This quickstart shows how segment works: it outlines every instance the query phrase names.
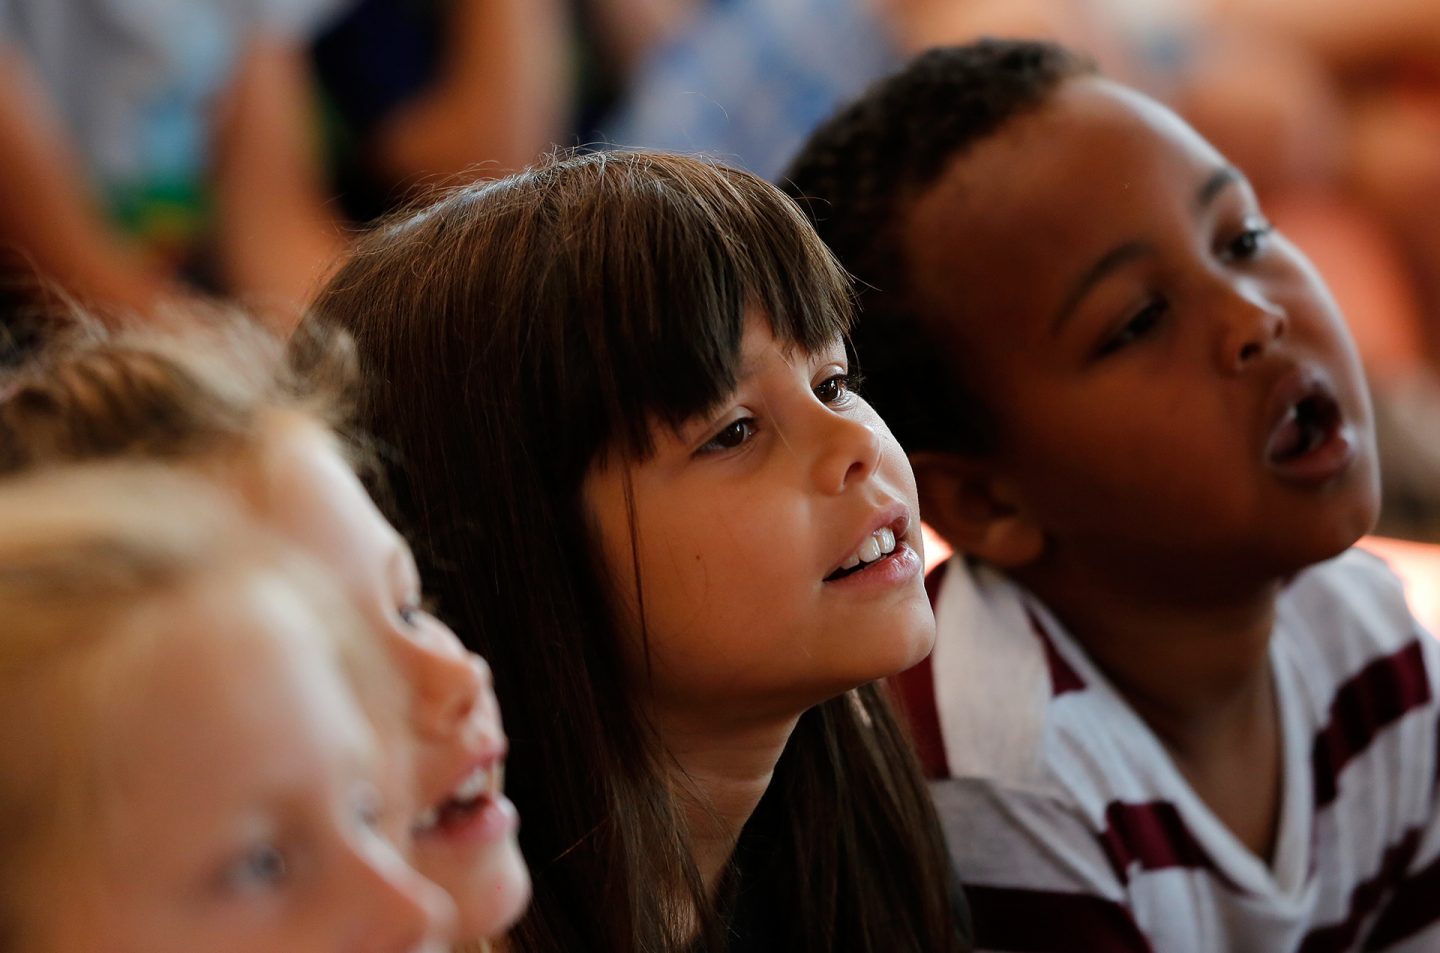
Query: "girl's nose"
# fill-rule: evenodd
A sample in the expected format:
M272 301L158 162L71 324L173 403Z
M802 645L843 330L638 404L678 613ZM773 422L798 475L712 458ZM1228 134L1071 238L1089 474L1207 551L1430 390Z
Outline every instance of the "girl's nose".
M348 857L351 876L346 877L337 901L354 913L352 939L342 948L349 953L439 953L456 939L457 911L449 895L410 867L394 849L377 838L374 843L355 845Z
M817 486L824 492L834 494L842 493L849 487L870 477L878 466L881 450L881 440L874 427L864 421L851 416L826 411L824 429L815 463L815 478Z
M469 718L477 705L484 703L491 693L491 676L489 666L480 658L467 650L452 631L433 617L426 617L413 631L401 634L396 650L402 657L401 669L407 677L412 694L412 726L421 737L436 738L449 737Z

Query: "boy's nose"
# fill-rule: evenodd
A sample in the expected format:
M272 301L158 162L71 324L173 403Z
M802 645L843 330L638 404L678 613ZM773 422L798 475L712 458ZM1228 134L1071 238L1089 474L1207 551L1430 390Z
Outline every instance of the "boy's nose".
M1243 372L1267 355L1277 341L1284 337L1288 328L1288 319L1283 309L1258 296L1236 291L1228 305L1228 319L1221 334L1219 360L1222 371L1233 374Z
M840 494L854 483L867 479L877 468L881 450L880 438L873 426L852 417L832 413L829 418L829 425L815 463L815 481L824 493Z

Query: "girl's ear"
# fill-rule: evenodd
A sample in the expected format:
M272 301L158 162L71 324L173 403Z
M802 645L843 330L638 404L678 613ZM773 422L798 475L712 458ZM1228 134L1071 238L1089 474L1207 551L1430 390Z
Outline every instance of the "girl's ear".
M982 460L942 452L922 452L909 456L917 481L922 519L957 551L977 557L1001 569L1016 569L1031 563L1041 555L1045 541L1043 530L1030 519L1014 487L994 473L992 467Z

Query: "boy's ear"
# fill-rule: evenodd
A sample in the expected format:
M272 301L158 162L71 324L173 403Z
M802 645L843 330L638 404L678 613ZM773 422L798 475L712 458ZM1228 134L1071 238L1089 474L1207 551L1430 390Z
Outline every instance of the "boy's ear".
M1031 520L1013 488L997 476L985 461L942 452L922 452L909 456L918 484L921 517L957 551L977 557L1001 569L1014 569L1028 564L1040 556L1044 548L1044 532Z

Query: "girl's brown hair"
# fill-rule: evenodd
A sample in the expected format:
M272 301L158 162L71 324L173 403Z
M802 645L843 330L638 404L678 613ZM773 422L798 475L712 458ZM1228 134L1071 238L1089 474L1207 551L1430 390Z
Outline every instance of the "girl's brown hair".
M585 474L605 455L644 460L656 425L673 427L718 403L734 388L745 315L763 312L778 339L814 350L848 329L853 311L846 277L787 198L752 175L676 156L620 153L558 157L518 176L458 191L424 210L400 216L364 239L316 303L316 312L353 333L367 378L360 422L395 453L393 518L415 532L426 577L458 632L491 662L512 742L506 785L525 819L520 836L534 873L535 899L509 942L523 951L647 951L739 948L934 953L961 946L941 834L913 756L879 688L869 685L803 714L714 900L703 890L667 780L670 765L623 674L617 617L581 496ZM765 936L746 936L750 919L766 921Z

